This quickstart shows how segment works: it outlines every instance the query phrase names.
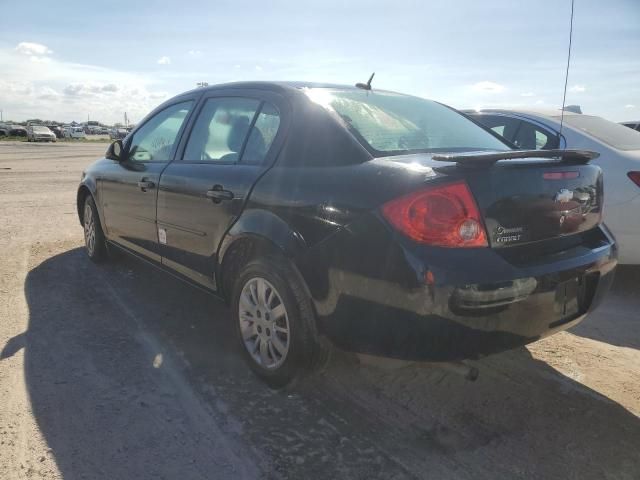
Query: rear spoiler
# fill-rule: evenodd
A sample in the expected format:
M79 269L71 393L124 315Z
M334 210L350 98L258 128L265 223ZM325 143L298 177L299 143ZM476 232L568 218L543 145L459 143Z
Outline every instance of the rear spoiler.
M462 166L470 166L487 167L492 165L501 160L516 159L526 159L547 158L560 160L558 163L569 165L585 164L601 155L596 152L584 150L565 150L558 149L554 150L515 150L492 152L468 152L456 154L434 154L431 159L435 161L454 162Z

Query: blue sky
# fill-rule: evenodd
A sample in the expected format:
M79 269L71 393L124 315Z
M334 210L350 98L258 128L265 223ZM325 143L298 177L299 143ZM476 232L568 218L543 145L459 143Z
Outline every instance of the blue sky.
M374 86L432 98L458 108L503 107L510 106L555 109L561 106L569 27L570 0L537 0L359 1L310 3L277 1L172 1L44 2L33 0L13 5L19 13L0 17L0 106L6 119L49 118L63 121L92 119L108 122L121 121L125 110L134 122L166 98L194 87L199 80L214 83L241 80L309 80L351 84L365 79L375 70ZM585 113L597 114L616 121L640 119L640 0L576 0L573 51L566 104L580 104Z

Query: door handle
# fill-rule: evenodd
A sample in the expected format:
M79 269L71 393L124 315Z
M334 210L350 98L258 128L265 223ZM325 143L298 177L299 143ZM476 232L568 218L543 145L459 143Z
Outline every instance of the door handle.
M222 185L216 185L210 190L206 191L206 196L211 199L212 199L214 203L219 203L224 200L226 201L231 200L234 198L233 192L223 189Z
M151 189L155 187L155 183L154 182L143 179L141 181L137 182L138 187L144 192L148 191L147 190L147 189Z

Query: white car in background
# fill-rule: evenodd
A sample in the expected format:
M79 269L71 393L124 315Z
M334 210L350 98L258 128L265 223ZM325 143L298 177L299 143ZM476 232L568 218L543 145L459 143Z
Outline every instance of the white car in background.
M64 129L64 138L69 138L73 139L86 138L86 135L82 127L68 127Z
M484 109L464 112L478 122L494 131L519 148L524 149L548 149L561 148L591 150L600 153L600 157L592 161L601 167L604 173L604 221L616 237L619 247L619 263L624 264L640 264L640 132L596 116L564 112L564 120L561 136L560 132L561 111L545 112L522 110Z

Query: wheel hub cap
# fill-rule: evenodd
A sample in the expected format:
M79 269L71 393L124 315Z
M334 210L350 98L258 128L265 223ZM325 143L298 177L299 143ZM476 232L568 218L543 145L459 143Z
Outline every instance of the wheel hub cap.
M85 203L84 212L84 228L85 244L89 254L93 254L95 246L95 223L92 209L88 203Z
M290 330L287 312L281 297L275 288L265 279L258 277L249 280L243 288L240 295L239 310L240 329L244 345L255 362L266 368L277 368L284 362L288 353L290 344Z

